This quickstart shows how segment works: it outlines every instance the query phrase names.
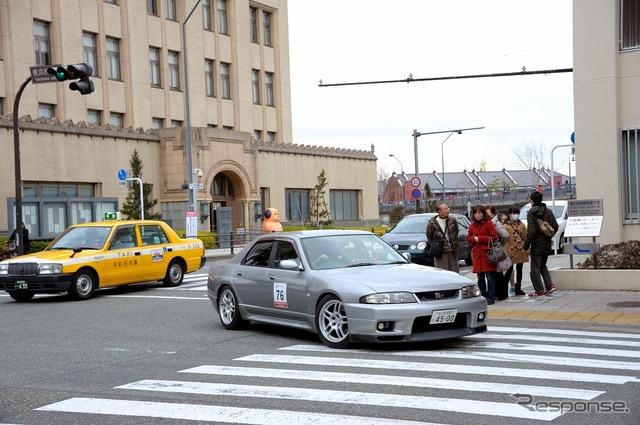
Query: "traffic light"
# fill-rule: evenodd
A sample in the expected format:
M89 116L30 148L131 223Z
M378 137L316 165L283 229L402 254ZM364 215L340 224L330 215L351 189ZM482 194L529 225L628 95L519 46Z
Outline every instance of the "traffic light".
M60 65L47 68L47 73L55 76L58 81L74 80L78 78L78 81L72 82L69 86L70 90L79 91L81 95L91 94L94 90L93 82L89 78L92 74L93 70L91 66L85 63L80 63L66 66Z

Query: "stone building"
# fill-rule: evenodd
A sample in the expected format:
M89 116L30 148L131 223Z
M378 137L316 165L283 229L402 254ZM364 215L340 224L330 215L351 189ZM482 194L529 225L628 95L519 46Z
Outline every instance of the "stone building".
M191 209L186 183L202 183L202 189L194 189L195 209L200 214L199 229L216 229L216 210L220 207L231 207L233 229L259 230L261 209L273 206L281 211L282 222L308 223L309 204L319 174L324 170L327 176L326 201L335 222L372 223L378 221L375 151L358 151L295 144L292 138L287 1L205 0L189 2L181 0L32 0L22 1L0 0L0 141L6 148L6 165L0 172L0 196L7 199L6 209L0 207L0 227L14 228L15 169L10 147L14 145L12 115L18 92L33 67L87 63L93 67L94 92L84 96L68 88L67 82L27 83L18 103L21 172L24 220L33 237L51 237L71 223L102 219L101 212L122 206L128 191L118 187L117 170L126 169L135 149L143 160L143 182L154 184L152 197L159 200L159 212L177 229L185 228L186 212Z

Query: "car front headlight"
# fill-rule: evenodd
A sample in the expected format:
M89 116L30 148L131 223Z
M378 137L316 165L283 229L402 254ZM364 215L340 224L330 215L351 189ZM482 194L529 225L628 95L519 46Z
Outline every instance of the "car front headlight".
M420 242L416 245L416 248L419 250L424 250L426 247L426 242L424 241L422 241Z
M465 298L470 298L482 296L480 290L478 286L474 284L475 285L472 285L466 286L462 288L462 297Z
M8 264L6 263L0 263L0 274L8 274Z
M42 263L39 267L39 274L43 275L44 274L61 274L62 272L62 264L56 263Z
M369 304L392 304L413 303L417 302L415 297L412 293L408 292L396 292L392 293L379 293L367 295L360 298L360 303Z

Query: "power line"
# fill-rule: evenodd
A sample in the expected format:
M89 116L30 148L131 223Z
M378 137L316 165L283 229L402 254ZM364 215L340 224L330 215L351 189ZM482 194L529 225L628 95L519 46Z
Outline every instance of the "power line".
M464 79L466 79L500 77L521 76L544 74L546 75L551 74L573 72L573 68L552 69L532 71L528 71L523 66L523 70L518 72L509 72L485 74L462 75L458 76L433 77L425 78L414 78L411 73L408 78L399 80L385 80L375 81L353 82L340 83L324 84L321 79L319 82L319 87L329 87L340 86L361 85L378 84L401 83L407 83L429 81Z

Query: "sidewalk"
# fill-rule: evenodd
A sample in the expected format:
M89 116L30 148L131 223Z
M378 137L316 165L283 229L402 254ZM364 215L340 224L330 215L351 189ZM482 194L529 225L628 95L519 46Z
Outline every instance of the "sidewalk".
M512 319L569 321L599 323L608 323L640 325L640 291L597 291L563 290L558 289L553 294L540 298L532 299L527 296L510 296L507 300L499 301L489 307L489 317L499 319ZM548 269L559 268L569 268L569 256L560 254L556 256L549 256ZM529 263L525 263L523 270L523 277L522 288L527 294L534 292L529 275ZM470 272L465 276L476 282L476 275ZM583 261L574 259L574 267L577 262Z

